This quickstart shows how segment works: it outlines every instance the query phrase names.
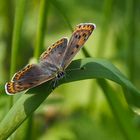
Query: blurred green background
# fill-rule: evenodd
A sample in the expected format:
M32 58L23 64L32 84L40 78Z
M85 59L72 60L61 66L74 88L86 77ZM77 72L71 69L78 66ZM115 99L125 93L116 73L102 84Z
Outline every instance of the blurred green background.
M140 89L140 38L140 0L127 0L123 1L119 0L72 0L68 1L64 0L47 0L46 13L45 30L45 36L41 53L50 45L62 37L66 36L69 37L71 36L70 24L74 29L77 24L87 22L95 23L97 27L85 45L87 50L92 57L104 58L110 61L124 73L136 87ZM56 89L28 120L16 131L13 137L20 140L29 139L46 140L122 140L127 139L118 125L118 123L104 94L95 80L87 80L65 84ZM41 0L32 0L28 1L26 0L25 6L24 17L21 30L21 38L18 50L18 54L16 57L16 72L31 61L34 55L34 49L36 45L37 28L40 20L39 13ZM17 1L13 0L0 0L0 84L2 85L10 79L11 53L12 40L16 6ZM10 103L10 97L3 92L0 92L0 121L4 117L8 110L8 107ZM122 89L116 84L109 81L110 84L118 94L119 99L127 111L129 108L122 93ZM137 125L140 129L140 118L132 113L133 117L133 120ZM81 50L74 59L84 58L84 54Z

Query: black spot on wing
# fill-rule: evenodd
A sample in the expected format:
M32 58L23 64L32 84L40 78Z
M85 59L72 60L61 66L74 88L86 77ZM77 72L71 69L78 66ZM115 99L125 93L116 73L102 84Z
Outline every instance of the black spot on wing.
M71 55L75 53L73 52L72 50Z
M75 38L78 38L78 35L76 33Z
M79 40L81 37L81 35L79 35L78 38Z
M27 84L31 85L34 85L34 82L30 82Z
M88 35L85 33L83 33L83 37L86 37Z
M79 25L79 28L81 28L81 25Z
M76 33L75 37L76 39L80 39L81 37L81 35L77 35Z
M79 47L79 45L77 43L75 47L78 49Z

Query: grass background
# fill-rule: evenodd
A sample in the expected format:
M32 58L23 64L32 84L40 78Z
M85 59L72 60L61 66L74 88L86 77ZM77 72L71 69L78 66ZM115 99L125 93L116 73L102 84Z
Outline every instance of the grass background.
M70 140L79 140L85 139L90 140L94 139L99 140L114 140L135 139L139 139L139 128L140 124L139 111L137 107L139 107L139 92L131 92L131 84L124 78L124 84L120 83L123 86L124 90L117 84L113 82L101 80L81 80L81 75L77 75L76 73L70 74L71 78L77 77L70 81L78 81L62 85L58 88L54 90L46 100L45 99L49 92L47 84L29 91L28 93L36 93L39 97L39 98L33 95L35 94L17 95L13 97L6 95L3 89L4 83L12 77L13 73L20 69L28 63L36 61L41 53L50 45L61 37L66 36L70 37L72 29L78 24L82 22L92 22L96 24L97 28L93 33L87 42L84 50L79 52L77 56L73 59L84 58L87 54L91 57L101 58L108 60L112 63L138 88L140 87L140 77L139 73L140 65L139 59L140 55L140 43L139 39L140 35L139 19L139 6L140 2L136 0L121 1L105 0L96 1L98 0L73 0L69 1L59 0L42 0L38 1L34 0L29 1L25 0L13 1L1 0L0 11L0 78L0 118L1 122L0 129L1 136L0 139L4 139L7 137L15 130L14 134L9 138L16 139L59 140L63 139ZM94 71L98 71L101 62L107 67L106 62L94 60L88 61L88 60L84 63L87 64L90 62L99 64L92 67L94 75L88 75L90 79L98 77ZM24 106L21 106L30 98L32 98L27 107L27 113ZM116 71L109 65L110 71L109 76L113 78L111 73ZM105 74L103 78L107 78L104 68L99 75ZM136 115L131 109L138 112ZM89 74L86 71L83 76ZM23 123L21 122L27 118L29 118ZM16 131L16 128L22 123L22 124ZM7 128L11 122L11 127ZM36 112L32 113L37 108ZM129 87L126 89L126 85ZM69 77L67 79L69 82Z

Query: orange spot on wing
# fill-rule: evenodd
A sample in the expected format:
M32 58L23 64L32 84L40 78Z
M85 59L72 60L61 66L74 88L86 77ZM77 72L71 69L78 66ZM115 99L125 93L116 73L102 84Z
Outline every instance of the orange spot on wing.
M7 91L10 93L15 93L14 84L13 82L8 82L7 85Z
M77 26L75 30L75 32L79 31L80 30L86 30L91 32L94 28L94 25L92 24L81 24Z

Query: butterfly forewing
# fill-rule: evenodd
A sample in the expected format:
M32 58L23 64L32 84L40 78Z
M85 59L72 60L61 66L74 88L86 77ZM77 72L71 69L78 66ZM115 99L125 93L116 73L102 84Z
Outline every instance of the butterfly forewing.
M68 40L67 38L63 38L59 40L51 46L42 54L40 58L40 62L44 61L46 62L54 65L58 68L59 68L63 58L62 56L66 49Z
M94 29L95 29L95 25L90 23L83 23L85 24L81 24L77 25L77 26L70 39L66 50L63 57L62 66L65 70L68 65L69 65L73 58L77 53L83 46L84 44L87 40L91 34Z

